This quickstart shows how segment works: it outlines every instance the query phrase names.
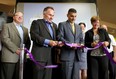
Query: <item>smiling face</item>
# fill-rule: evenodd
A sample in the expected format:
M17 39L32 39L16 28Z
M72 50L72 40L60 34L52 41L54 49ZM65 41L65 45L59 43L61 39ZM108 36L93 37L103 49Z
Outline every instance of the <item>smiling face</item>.
M97 20L93 22L92 23L94 29L98 29L100 27L100 23L99 20Z
M100 26L100 18L97 16L93 16L91 19L91 23L93 27L93 29L98 29Z
M21 24L23 21L23 13L19 12L16 12L14 16L13 15L13 19L17 24Z

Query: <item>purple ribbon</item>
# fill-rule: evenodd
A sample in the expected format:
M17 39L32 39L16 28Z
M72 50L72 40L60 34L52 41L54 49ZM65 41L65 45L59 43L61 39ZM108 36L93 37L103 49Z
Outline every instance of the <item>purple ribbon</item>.
M78 48L86 48L88 50L93 50L98 48L103 45L103 42L98 43L94 48L89 48L83 45L76 45L72 43L71 44L69 43L65 43L66 46Z
M79 45L81 46L75 45L72 43L73 44L66 43L64 44L70 47L85 48L88 50L94 50L98 48L103 45L103 42L99 42L94 48L89 48L85 46L83 46ZM111 61L116 64L116 62L115 62L107 49L108 48L103 46L103 49L105 53L110 60Z
M104 50L107 56L110 60L111 61L116 64L116 63L113 59L106 47L103 47Z
M103 45L103 42L100 42L93 48L84 47L88 50L94 50L98 48Z
M71 43L65 43L66 46L79 48L84 48L85 46L73 44L74 43L69 44Z
M41 64L35 60L31 52L28 52L30 51L26 48L24 49L29 56L32 61L37 65L43 68L55 68L59 66L57 65L48 65L46 66Z

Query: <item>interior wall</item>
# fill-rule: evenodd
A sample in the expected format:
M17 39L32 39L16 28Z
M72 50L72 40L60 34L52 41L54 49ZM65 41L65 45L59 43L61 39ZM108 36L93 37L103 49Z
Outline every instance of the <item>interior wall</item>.
M27 27L29 30L31 25L32 20L40 18L43 18L43 9L47 6L53 6L55 10L55 15L53 21L58 24L59 22L66 21L67 19L67 13L69 8L75 8L77 11L77 16L76 23L83 22L85 22L87 26L87 29L90 29L91 27L91 25L90 20L91 16L97 15L96 12L96 5L93 3L23 3L25 4L21 3L18 3L17 10L22 11L24 10L24 23L23 23L25 27Z

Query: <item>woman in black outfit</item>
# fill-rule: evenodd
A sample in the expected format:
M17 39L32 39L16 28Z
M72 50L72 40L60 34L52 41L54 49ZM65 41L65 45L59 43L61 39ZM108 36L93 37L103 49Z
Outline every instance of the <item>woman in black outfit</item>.
M98 28L100 27L100 20L98 16L93 16L91 19L92 29L88 30L85 34L85 46L90 48L94 48L99 42L103 42L103 44L104 45L96 49L91 51L89 50L87 54L87 58L88 72L88 79L108 79L108 59L103 49L103 47L104 46L108 46L109 48L110 39L107 32L103 29Z

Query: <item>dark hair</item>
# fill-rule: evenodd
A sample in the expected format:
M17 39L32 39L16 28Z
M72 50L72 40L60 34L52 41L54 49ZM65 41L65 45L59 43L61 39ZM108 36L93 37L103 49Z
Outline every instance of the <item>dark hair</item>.
M80 22L79 25L83 24L84 26L85 28L86 26L87 25L83 22Z
M44 8L43 12L48 10L49 9L55 10L54 9L54 8L50 6L48 6Z
M77 13L76 9L72 8L71 7L68 11L68 15L70 12Z

